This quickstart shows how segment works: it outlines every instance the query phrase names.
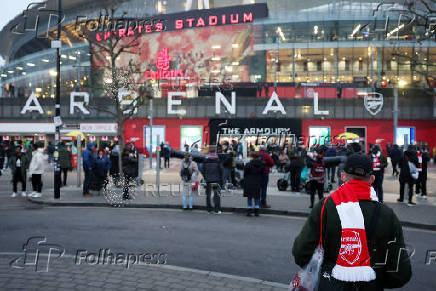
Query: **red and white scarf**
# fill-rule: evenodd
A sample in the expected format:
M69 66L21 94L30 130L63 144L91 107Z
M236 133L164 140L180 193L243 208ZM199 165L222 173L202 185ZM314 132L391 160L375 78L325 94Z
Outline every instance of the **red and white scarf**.
M336 263L332 271L332 276L338 280L349 282L370 281L375 280L376 276L375 272L370 266L370 257L368 248L363 215L359 204L359 200L369 200L378 201L377 196L371 185L363 181L353 180L343 185L330 196L335 204L341 223L342 230L341 237L341 244L340 249Z

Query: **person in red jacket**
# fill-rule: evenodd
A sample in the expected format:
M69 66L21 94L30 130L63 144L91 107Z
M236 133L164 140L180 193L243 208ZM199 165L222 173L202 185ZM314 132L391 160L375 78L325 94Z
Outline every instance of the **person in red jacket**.
M270 169L274 166L274 162L272 158L266 150L266 145L262 145L259 152L258 151L259 158L263 159L264 165L264 173L262 177L261 190L261 194L260 207L263 208L270 208L271 206L267 204L267 185L268 187Z
M309 190L310 188L310 204L309 208L313 208L315 197L315 192L317 192L319 200L323 199L324 189L324 183L326 168L323 160L324 152L314 152L314 158L308 158L307 166L310 170L309 181L310 185Z

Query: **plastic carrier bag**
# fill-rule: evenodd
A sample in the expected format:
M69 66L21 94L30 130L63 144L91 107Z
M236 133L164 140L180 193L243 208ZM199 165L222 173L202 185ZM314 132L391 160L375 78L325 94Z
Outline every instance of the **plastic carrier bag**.
M301 172L301 180L305 181L308 180L309 176L309 169L306 167L304 167Z
M323 262L324 254L324 250L322 244L322 220L325 204L328 199L327 197L324 201L323 206L321 210L320 237L318 245L314 251L311 259L307 265L296 274L290 284L289 289L291 291L313 291L318 289L318 285L319 281L321 267Z
M318 246L315 250L313 254L311 259L304 269L298 271L291 283L289 290L294 291L308 291L317 290L321 266L323 262L324 252L322 246Z

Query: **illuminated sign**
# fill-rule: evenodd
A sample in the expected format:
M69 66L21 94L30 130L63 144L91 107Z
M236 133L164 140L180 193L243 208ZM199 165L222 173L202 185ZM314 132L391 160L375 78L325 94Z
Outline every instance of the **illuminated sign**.
M171 59L168 53L168 48L163 48L162 51L158 53L156 61L156 66L158 70L159 71L145 71L144 74L144 79L148 80L153 79L163 79L180 77L184 77L184 72L181 70L169 70L170 68L170 63Z
M250 23L257 19L268 17L268 10L266 2L265 3L253 4L201 10L193 10L185 12L170 14L165 14L159 15L154 18L145 19L141 20L137 19L128 19L106 20L106 18L102 21L99 19L94 27L96 27L94 39L98 42L106 40L112 37L121 38L136 36L158 32L187 29L192 28L213 27L217 26ZM105 22L116 23L116 25L105 25ZM87 23L83 23L75 29L80 30L82 25Z

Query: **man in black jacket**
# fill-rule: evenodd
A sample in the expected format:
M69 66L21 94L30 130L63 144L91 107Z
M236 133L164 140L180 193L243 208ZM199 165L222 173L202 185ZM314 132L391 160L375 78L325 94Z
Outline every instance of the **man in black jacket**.
M292 251L296 264L303 267L308 264L320 239L321 219L321 211L325 200L325 206L322 217L324 260L321 268L319 290L382 290L386 288L399 288L405 285L410 279L412 274L409 256L405 247L401 224L391 208L378 202L374 191L370 186L375 177L371 173L371 159L363 154L353 154L346 161L342 178L346 182L343 186L330 196L317 203L311 212L302 230L295 240ZM346 191L345 197L355 201L342 204L337 204L338 191ZM351 224L352 220L342 221L343 216L352 218L355 211L343 211L352 209L357 211L362 218ZM356 262L360 262L361 267L355 266ZM356 224L360 224L362 228L355 228ZM338 267L345 261L346 266ZM345 276L348 280L337 279ZM365 272L371 273L367 278ZM344 230L343 225L348 225ZM349 204L355 204L351 208Z
M418 165L418 169L419 175L418 179L416 182L416 195L421 194L420 197L426 199L427 197L427 165L430 160L430 154L429 156L428 146L422 145L421 145L417 152Z
M398 176L399 174L397 167L402 155L402 152L398 145L394 144L392 149L390 150L389 155L390 156L393 170L392 176Z
M214 210L216 214L221 214L220 195L221 188L223 180L223 173L224 171L223 166L216 152L216 146L209 146L209 154L206 158L202 165L201 170L203 176L206 182L206 197L207 211L212 214L211 195L212 189L214 192Z
M400 188L400 196L397 202L404 202L404 195L405 185L408 184L408 206L414 206L417 204L412 201L413 195L413 187L416 182L417 178L418 177L414 178L411 173L410 167L411 165L417 167L419 165L415 150L413 146L411 146L404 152L403 157L399 160L400 172L399 176Z

